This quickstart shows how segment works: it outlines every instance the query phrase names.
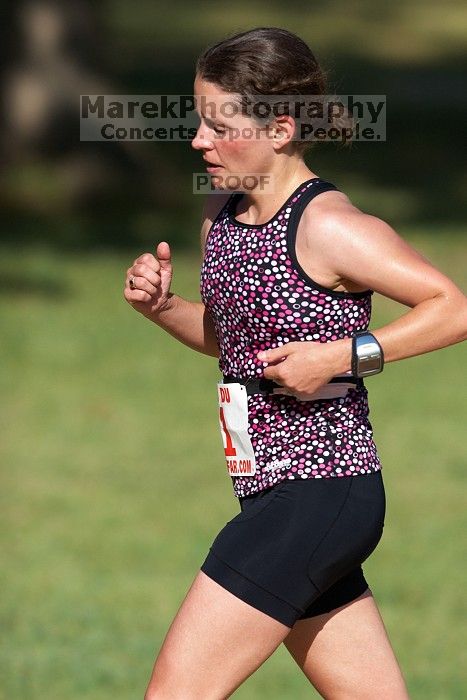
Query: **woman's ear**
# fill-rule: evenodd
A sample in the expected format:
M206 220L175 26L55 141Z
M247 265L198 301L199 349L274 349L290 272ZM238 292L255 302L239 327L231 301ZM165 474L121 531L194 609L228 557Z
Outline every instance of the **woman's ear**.
M295 133L295 121L290 115L280 115L274 120L273 127L273 145L279 148L281 148L292 140Z

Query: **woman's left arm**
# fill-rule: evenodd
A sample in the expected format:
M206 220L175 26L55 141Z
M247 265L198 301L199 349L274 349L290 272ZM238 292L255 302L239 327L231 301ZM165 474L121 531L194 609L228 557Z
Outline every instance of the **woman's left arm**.
M335 275L381 294L411 308L405 315L378 329L369 329L383 348L385 363L418 355L455 344L467 339L467 298L453 282L399 236L393 228L377 217L366 214L351 205L347 205L316 218L312 231L312 246L321 251L320 258ZM290 343L257 356L260 361L271 363L285 358L289 361L265 368L263 375L296 390L300 386L302 391L313 391L332 377L350 371L352 338L347 338L325 343ZM314 377L304 372L304 362Z

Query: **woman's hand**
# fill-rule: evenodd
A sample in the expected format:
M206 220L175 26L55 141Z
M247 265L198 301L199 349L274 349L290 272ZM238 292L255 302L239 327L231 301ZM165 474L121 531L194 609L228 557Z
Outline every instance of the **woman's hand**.
M170 289L173 273L170 248L167 242L162 242L157 245L156 256L150 253L145 253L138 257L127 271L124 293L124 297L135 310L147 317L152 317L168 307L171 299ZM130 286L130 279L133 279L133 286Z
M309 341L289 342L275 349L259 352L257 356L261 362L266 362L270 365L265 368L263 373L265 378L274 380L299 398L315 393L319 388L328 383L331 378L340 374L344 374L350 369L351 353L351 339L345 339L324 343Z

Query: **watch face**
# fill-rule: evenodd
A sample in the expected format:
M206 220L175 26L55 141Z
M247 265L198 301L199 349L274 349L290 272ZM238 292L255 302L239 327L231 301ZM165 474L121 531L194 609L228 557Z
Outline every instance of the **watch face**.
M371 337L362 337L356 341L357 369L357 375L362 376L378 373L382 367L382 359L379 347Z
M365 359L360 359L359 368L361 372L372 372L380 370L381 362L379 354L377 355L370 355L365 357Z

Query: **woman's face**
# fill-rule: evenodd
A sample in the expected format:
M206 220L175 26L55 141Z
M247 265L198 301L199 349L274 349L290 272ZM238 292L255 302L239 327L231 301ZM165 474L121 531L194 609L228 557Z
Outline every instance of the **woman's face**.
M242 114L234 95L225 92L215 85L196 76L194 87L194 94L197 111L201 121L196 136L192 142L193 149L202 151L204 160L215 165L207 171L220 181L228 175L240 174L267 173L271 171L275 154L272 136L272 129L266 129L256 120ZM214 181L214 187L218 184Z

